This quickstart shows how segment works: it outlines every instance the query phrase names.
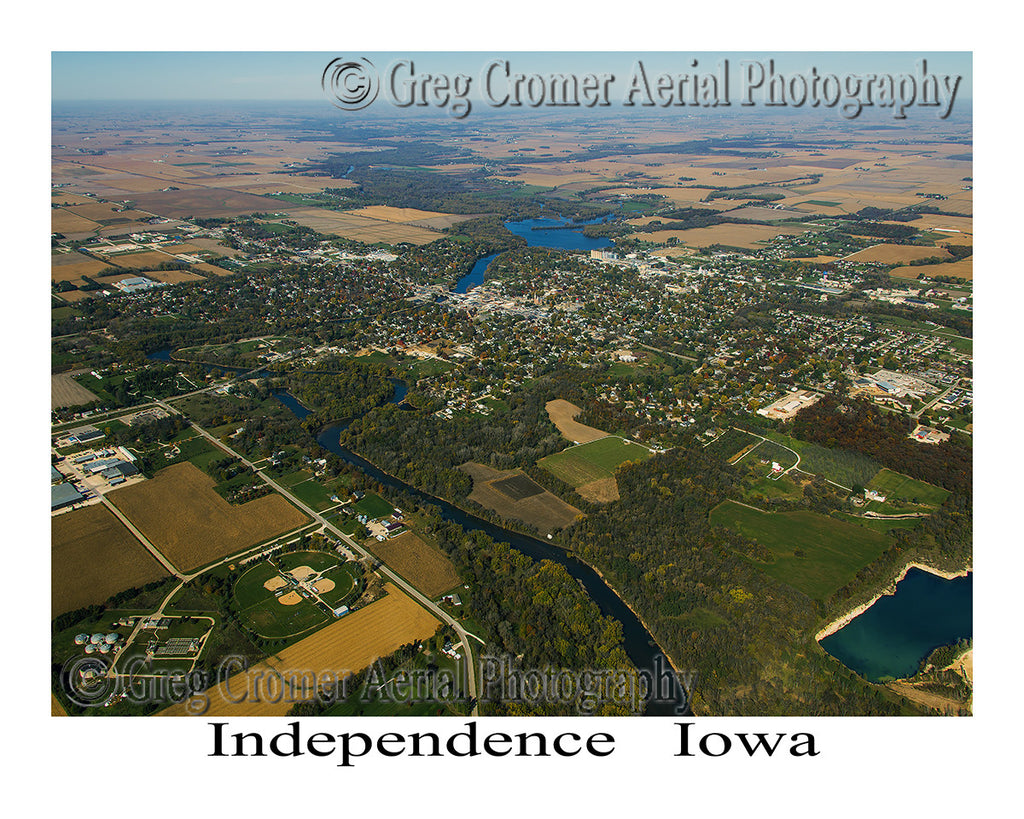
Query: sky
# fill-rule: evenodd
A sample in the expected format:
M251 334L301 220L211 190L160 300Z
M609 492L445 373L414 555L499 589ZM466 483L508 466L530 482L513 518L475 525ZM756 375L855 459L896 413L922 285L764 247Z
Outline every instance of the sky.
M963 101L972 97L972 58L970 52L784 52L654 52L632 51L606 52L365 52L350 50L346 52L52 52L52 98L53 102L100 100L323 100L320 82L325 65L336 57L367 57L381 73L399 58L412 58L417 73L466 74L476 80L491 59L509 59L513 71L527 74L556 72L629 74L638 57L650 71L690 72L692 59L698 59L697 71L713 71L721 59L728 59L733 73L737 74L741 60L774 61L778 73L808 72L813 65L821 73L853 74L914 73L918 60L926 59L931 73L963 76L957 98Z

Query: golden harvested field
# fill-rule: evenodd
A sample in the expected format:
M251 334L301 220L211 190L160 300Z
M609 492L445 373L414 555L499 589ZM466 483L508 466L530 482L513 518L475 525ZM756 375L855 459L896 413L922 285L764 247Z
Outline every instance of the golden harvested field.
M55 282L67 281L77 284L84 284L81 277L84 275L94 277L101 271L111 267L109 263L84 256L78 253L51 254L51 280Z
M51 232L66 234L76 234L94 231L101 226L96 222L77 215L64 208L56 208L51 210Z
M201 273L207 276L223 276L232 275L232 272L212 264L203 262L201 263L195 263L190 266L190 270Z
M179 569L190 570L237 552L288 531L308 521L307 516L277 494L267 495L240 505L231 505L213 490L214 480L190 463L185 462L162 469L150 480L110 492L107 496L146 537Z
M218 255L232 257L241 255L242 251L221 244L218 240L209 238L191 238L185 243L163 246L161 249L168 253L177 254L181 253L192 254L199 252L211 252Z
M878 244L849 255L843 258L844 261L867 262L875 262L891 264L897 264L925 258L935 258L944 259L951 258L951 254L943 247L927 247L904 245Z
M970 243L973 232L973 218L945 216L933 214L925 214L908 224L919 229L936 230L964 244Z
M943 276L950 276L968 280L973 279L973 265L972 256L960 261L941 264L909 266L894 268L888 273L893 276L915 279L923 274L928 277Z
M698 228L682 231L674 230L660 231L644 235L644 239L656 243L663 243L673 236L680 242L695 247L706 247L716 244L733 247L756 249L761 247L770 239L780 235L800 235L811 228L800 226L783 226L779 227L751 224L722 224L704 228Z
M137 221L151 218L151 214L132 209L124 210L122 205L110 203L90 202L92 203L72 206L64 209L75 215L104 225L124 222Z
M192 272L176 270L151 270L144 273L145 276L156 281L172 284L194 281L202 281L204 277ZM200 265L193 265L192 268L200 268ZM227 273L227 271L221 271L221 275ZM212 267L207 264L206 267Z
M412 531L380 542L373 541L369 547L381 560L430 597L434 597L458 585L461 581L449 559L434 547L426 543Z
M301 208L289 210L287 218L321 233L332 234L368 243L384 242L390 244L405 242L421 245L443 238L441 234L421 227L371 219L348 212L338 212L317 208Z
M51 517L51 617L104 601L112 595L129 588L140 586L167 576L167 572L106 506L96 504Z
M427 211L410 208L399 208L387 206L371 206L347 212L351 214L378 220L440 230L450 227L455 224L475 218L473 215L461 215Z
M340 679L347 672L355 672L367 667L378 658L389 655L406 643L431 638L440 622L435 617L392 584L387 584L385 597L338 620L259 664L248 671L235 676L209 691L210 708L203 716L280 716L286 714L296 699L302 699L297 690L290 698L286 695L278 702L271 702L263 695L258 702L251 702L252 697L236 702L247 689L247 678L255 686L259 679L258 674L301 680L304 674L334 672ZM160 716L182 716L187 714L183 705L175 705L160 712Z
M552 422L566 439L574 443L585 443L602 438L607 437L607 432L577 422L573 420L582 412L582 408L562 399L556 399L546 403L545 408Z
M64 301L71 303L83 300L87 300L95 297L99 291L86 291L76 290L58 294L59 298Z
M89 197L72 193L62 190L53 190L51 193L51 205L68 206L75 205L86 204L95 201Z
M51 717L64 717L68 716L64 708L54 695L51 692Z

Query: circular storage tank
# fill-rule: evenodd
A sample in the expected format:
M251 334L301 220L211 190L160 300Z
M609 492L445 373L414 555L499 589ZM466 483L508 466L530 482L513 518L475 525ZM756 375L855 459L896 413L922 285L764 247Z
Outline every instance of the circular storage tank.
M96 652L96 646L91 643L85 647L85 654L92 654Z
M89 641L93 644L98 644L104 641L105 637L104 633L93 633Z
M99 652L102 654L108 654L111 650L109 644L105 643L99 646Z
M77 635L74 639L75 645L83 645L89 641L90 635L82 633Z
M119 633L113 632L106 634L105 641L108 645L112 645L116 643L121 639Z

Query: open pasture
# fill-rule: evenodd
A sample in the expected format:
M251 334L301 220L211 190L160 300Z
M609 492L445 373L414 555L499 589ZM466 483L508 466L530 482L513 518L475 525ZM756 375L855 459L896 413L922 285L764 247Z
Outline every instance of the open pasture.
M861 568L876 559L890 544L890 539L880 532L849 522L807 511L768 513L731 501L724 501L710 512L711 525L727 527L764 546L774 555L774 561L763 566L766 573L815 599L824 599L851 580Z

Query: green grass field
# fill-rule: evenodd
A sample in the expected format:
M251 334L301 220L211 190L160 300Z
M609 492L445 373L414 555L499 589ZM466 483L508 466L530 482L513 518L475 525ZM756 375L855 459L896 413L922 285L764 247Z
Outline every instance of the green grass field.
M711 511L710 520L713 525L728 527L761 544L772 552L775 561L764 566L765 572L813 598L823 599L850 581L860 569L878 557L890 544L889 538L876 530L808 511L767 513L725 500Z
M246 571L236 582L234 593L242 621L263 637L272 639L285 638L301 634L327 622L330 618L323 608L306 598L291 606L282 605L278 596L264 587L266 581L286 571L305 565L317 571L322 571L336 583L335 589L323 596L328 605L337 605L355 590L357 582L354 572L341 564L340 557L326 552L301 551L280 555L275 566L268 561L263 561Z
M240 613L240 618L244 621L260 636L270 639L281 639L301 634L327 622L331 617L320 607L305 599L294 605L283 606L276 597L271 596L266 600Z
M360 582L360 573L358 567L351 563L347 563L324 573L323 578L332 580L335 584L335 588L319 595L329 606L336 607L356 596Z
M572 447L540 460L538 464L565 482L575 487L604 478L612 477L619 466L628 461L643 461L651 456L650 450L640 445L617 437L610 436L585 444Z
M392 513L393 507L386 501L381 498L373 492L367 492L364 498L354 504L353 507L357 514L365 514L370 521Z
M322 511L329 508L334 505L330 498L331 493L315 480L306 480L290 487L290 491L303 502L310 506L318 511Z
M325 571L341 563L341 559L338 555L328 552L301 551L283 554L276 561L281 570L288 571L300 566L307 566L316 571Z
M792 500L799 500L803 494L801 485L786 474L776 480L766 476L759 479L749 485L744 484L744 493L747 499L765 499L788 498ZM757 451L761 450L760 446Z
M896 499L927 506L936 507L942 504L949 495L948 491L928 483L916 480L883 467L866 486L886 496L891 500Z

